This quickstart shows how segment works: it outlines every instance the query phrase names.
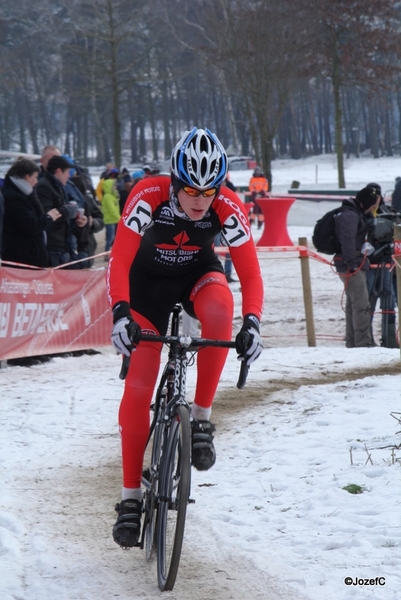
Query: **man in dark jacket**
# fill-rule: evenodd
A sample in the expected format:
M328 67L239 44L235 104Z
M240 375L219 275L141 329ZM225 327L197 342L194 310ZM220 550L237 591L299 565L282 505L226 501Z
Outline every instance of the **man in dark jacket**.
M380 297L381 325L381 346L391 348L400 348L396 333L396 316L395 311L396 299L393 290L393 279L396 275L392 256L394 252L394 237L393 230L394 224L401 221L394 212L392 208L386 205L383 198L380 185L376 183L370 183L366 187L375 187L380 198L379 206L372 211L372 218L368 220L368 234L367 238L374 248L374 252L369 256L370 268L367 274L367 281L372 319L373 321L377 301Z
M371 310L368 293L366 275L369 268L369 260L362 250L365 241L367 230L365 215L378 205L380 197L374 187L366 187L359 191L355 197L343 202L343 211L337 214L335 220L335 231L341 246L341 251L335 255L334 262L337 270L343 282L346 296L346 348L363 347L370 347L375 346L371 331Z
M85 213L88 217L88 225L84 229L83 234L78 241L78 251L85 251L89 257L94 256L96 252L97 242L94 234L100 232L104 227L103 215L99 204L96 198L95 191L84 175L84 173L78 171L71 179L85 199ZM91 258L85 263L85 268L93 266L95 260Z
M65 186L70 174L69 172L71 165L64 157L55 155L49 161L44 175L39 181L36 187L36 192L45 212L56 207L62 216L57 221L49 232L47 243L50 262L50 266L54 267L68 263L70 259L69 255L68 238L70 230L70 219L75 219L74 224L71 229L73 233L86 225L88 217L79 215L78 211L78 207L76 203L67 202L67 198L65 192Z

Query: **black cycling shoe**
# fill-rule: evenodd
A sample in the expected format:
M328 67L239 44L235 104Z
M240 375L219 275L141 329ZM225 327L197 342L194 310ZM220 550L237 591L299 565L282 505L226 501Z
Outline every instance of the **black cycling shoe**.
M199 421L193 420L191 425L192 427L192 464L196 469L201 471L210 469L215 464L216 458L216 453L213 442L213 433L215 430L215 425L208 421Z
M115 506L115 509L118 514L117 520L113 528L113 538L115 542L123 548L126 549L137 546L139 541L142 509L142 502L134 499L123 500L123 501Z

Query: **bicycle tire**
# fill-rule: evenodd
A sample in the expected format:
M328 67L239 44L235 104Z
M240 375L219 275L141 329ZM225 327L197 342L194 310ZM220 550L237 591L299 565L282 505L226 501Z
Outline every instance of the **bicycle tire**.
M157 561L158 583L161 591L172 590L174 586L179 566L184 534L186 514L190 491L191 466L190 451L190 422L188 409L183 406L177 406L168 434L166 450L162 457L160 495L157 513Z
M156 523L161 465L163 432L165 427L163 423L157 422L153 432L152 441L151 460L149 470L149 479L150 489L146 489L145 494L145 509L144 532L144 540L145 556L147 561L152 559L157 546ZM160 404L161 399L156 405Z
M159 485L159 481L161 446L161 435L160 426L156 426L153 436L152 455L152 459L151 466L149 470L150 480L150 489L145 490L145 509L144 532L144 544L146 561L150 561L153 557L156 547L156 525L157 503ZM152 466L156 465L156 470L152 473Z

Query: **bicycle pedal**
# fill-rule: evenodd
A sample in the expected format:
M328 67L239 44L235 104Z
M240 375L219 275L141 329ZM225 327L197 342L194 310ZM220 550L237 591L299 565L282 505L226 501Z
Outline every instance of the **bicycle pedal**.
M191 504L195 504L196 502L196 500L191 498L189 498L188 503Z
M143 549L143 546L139 540L134 546L130 546L124 547L126 546L121 546L122 550L126 551L126 552L134 548L140 547L139 548Z

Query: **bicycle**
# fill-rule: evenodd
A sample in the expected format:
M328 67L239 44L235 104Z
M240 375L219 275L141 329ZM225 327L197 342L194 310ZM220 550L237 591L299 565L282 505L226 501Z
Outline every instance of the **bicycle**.
M138 546L145 551L146 559L150 561L156 551L158 584L161 591L172 590L177 577L184 535L187 505L196 502L190 498L191 482L191 438L190 407L185 398L187 367L189 363L188 354L193 356L199 350L208 346L235 348L235 342L196 338L179 334L179 317L182 307L178 305L173 308L171 319L171 334L165 336L141 335L141 341L161 342L169 346L168 358L159 382L151 409L153 415L148 442L153 438L150 465L143 471L142 484L145 489L143 510L144 514L142 533ZM248 372L248 366L242 361L237 387L241 390L245 384ZM121 380L125 378L129 364L129 358L124 356L120 376Z

